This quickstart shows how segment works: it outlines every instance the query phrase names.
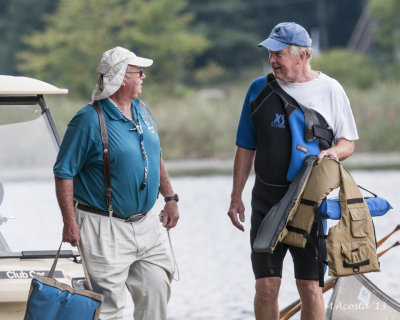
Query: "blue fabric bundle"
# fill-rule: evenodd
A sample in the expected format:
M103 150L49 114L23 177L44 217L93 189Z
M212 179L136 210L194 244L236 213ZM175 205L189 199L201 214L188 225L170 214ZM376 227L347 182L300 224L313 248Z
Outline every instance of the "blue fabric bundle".
M78 250L81 255L82 266L85 276L87 286L89 290L84 289L74 288L53 278L62 245L62 241L54 259L52 267L47 276L37 275L32 279L24 320L98 320L104 299L102 295L93 291L84 261L78 245Z
M324 199L319 208L320 216L323 219L330 219L339 220L341 216L341 211L338 198L333 199ZM372 217L381 216L387 213L392 207L387 200L380 197L367 197L364 198Z
M60 320L93 319L95 318L96 309L100 306L101 301L94 299L90 297L67 291L41 282L36 279L32 280L33 288L28 304L25 320L41 319L42 320Z

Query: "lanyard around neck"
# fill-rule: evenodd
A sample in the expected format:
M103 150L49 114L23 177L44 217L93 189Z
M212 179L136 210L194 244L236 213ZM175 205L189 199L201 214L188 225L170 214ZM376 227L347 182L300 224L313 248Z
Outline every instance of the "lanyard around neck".
M136 123L133 119L133 112L132 115L132 119L129 119L117 106L117 108L121 114L124 118L131 122L134 127L134 128L130 129L130 131L137 131L139 135L139 139L140 147L142 154L143 157L146 163L145 165L144 172L144 176L140 189L142 190L146 187L148 174L149 164L148 157L145 149L144 140L143 130L142 126L140 122L140 118L139 111L137 107L135 107L137 118Z

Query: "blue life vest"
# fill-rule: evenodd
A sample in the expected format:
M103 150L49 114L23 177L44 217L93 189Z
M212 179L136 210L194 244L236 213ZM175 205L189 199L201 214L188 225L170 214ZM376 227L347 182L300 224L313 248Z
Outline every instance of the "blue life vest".
M305 121L304 114L300 108L294 110L288 118L288 120L290 127L292 139L292 143L291 158L287 175L287 180L292 182L294 178L298 173L307 155L319 155L320 151L318 144L318 140L314 138L311 142L306 141L304 131L305 133Z
M291 182L292 182L300 170L304 162L305 157L309 155L319 155L320 151L331 147L333 140L333 132L322 115L316 111L306 107L297 102L294 98L289 95L280 87L272 73L267 75L268 84L272 91L281 97L282 100L285 105L285 111L289 124L292 138L291 157L286 179Z

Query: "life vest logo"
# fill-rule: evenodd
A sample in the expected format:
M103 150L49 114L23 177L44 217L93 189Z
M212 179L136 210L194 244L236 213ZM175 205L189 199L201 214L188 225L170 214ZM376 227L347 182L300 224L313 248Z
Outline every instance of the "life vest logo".
M271 127L281 128L285 128L285 118L284 114L275 114L275 118L271 123Z
M296 149L305 153L306 155L308 151L308 150L307 148L299 144L297 144Z

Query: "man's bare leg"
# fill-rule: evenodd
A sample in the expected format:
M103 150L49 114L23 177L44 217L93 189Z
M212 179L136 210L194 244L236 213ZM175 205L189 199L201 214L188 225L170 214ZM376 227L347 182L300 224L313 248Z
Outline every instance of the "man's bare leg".
M277 277L270 277L268 278L262 278L256 280L256 292L254 302L254 307L256 320L278 320L279 316L278 296L281 282L281 278Z
M319 281L307 280L296 280L296 284L298 289L301 301L301 320L324 320L324 302L323 298L322 289L319 285Z

